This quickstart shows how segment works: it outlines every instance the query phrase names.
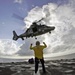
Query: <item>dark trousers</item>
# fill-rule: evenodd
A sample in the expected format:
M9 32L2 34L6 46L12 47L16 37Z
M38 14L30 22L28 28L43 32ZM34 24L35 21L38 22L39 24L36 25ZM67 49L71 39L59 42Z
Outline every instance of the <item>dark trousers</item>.
M43 73L47 72L45 70L44 61L43 57L42 59L35 58L35 73L37 73L38 69L39 60L41 62L42 66Z

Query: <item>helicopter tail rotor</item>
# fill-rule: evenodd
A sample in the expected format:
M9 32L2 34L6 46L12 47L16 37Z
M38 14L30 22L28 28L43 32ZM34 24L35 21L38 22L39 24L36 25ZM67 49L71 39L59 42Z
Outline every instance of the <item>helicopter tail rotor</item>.
M13 40L15 40L16 41L19 37L15 31L13 31Z
M23 40L25 39L21 36L18 36L16 32L14 30L13 32L13 40L15 40L15 41L19 39L17 38L21 38Z

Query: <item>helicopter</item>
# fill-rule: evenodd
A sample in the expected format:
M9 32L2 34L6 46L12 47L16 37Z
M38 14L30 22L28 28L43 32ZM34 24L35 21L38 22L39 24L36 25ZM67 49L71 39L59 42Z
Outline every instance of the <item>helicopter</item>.
M27 38L34 37L36 38L34 39L37 39L36 36L42 35L49 32L50 34L51 32L52 31L56 28L53 26L48 26L44 24L42 24L38 25L37 23L41 21L42 20L43 20L43 18L40 20L36 22L33 22L29 28L22 34L21 35L17 35L17 34L14 29L13 34L13 40L15 40L15 41L19 39L17 38L21 38L23 41L25 36Z

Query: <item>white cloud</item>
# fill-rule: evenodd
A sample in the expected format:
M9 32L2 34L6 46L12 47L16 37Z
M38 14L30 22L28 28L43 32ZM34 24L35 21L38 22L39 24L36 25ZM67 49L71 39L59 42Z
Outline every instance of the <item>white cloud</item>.
M41 7L36 7L31 10L28 14L28 15L25 19L26 27L29 27L33 21L35 21L41 19L42 17L46 18L41 22L49 26L54 26L57 28L51 33L53 34L46 34L39 37L38 36L38 40L40 40L40 42L46 41L45 42L47 43L48 47L45 51L45 53L50 53L48 54L53 53L55 53L64 51L65 53L65 51L70 52L71 48L73 52L74 48L74 45L75 47L74 42L74 38L73 40L75 33L74 34L75 28L75 10L74 6L75 6L74 2L75 0L71 0L68 4L63 4L58 7L58 5L50 3L48 5L44 5L44 6L40 8ZM23 52L25 50L23 49L27 50L24 48L25 47L27 43L28 45L32 42L36 42L35 41L34 39L30 39L29 42L25 43L21 48ZM29 48L26 49L28 50Z
M20 51L20 47L17 42L16 42L12 40L11 40L7 39L9 40L5 39L0 39L0 56L10 55L14 55L19 49Z
M51 33L53 34L48 34L48 33L41 36L36 37L39 38L36 40L38 40L42 43L44 40L48 46L49 47L45 50L44 51L44 52L49 54L51 53L57 55L61 55L62 53L66 55L67 54L71 53L75 53L75 0L69 0L69 3L67 4L63 4L58 7L58 5L53 3L50 3L46 5L44 5L41 7L36 7L31 10L28 14L29 15L25 18L24 22L25 20L26 27L29 27L31 24L33 22L37 20L37 21L41 19L42 17L46 18L40 23L45 24L49 26L54 26L57 28ZM31 51L30 52L29 47L32 42L34 46L36 41L34 38L28 38L30 39L25 39L25 43L21 46L19 46L17 42L10 40L5 39L5 40L0 39L0 56L12 55L17 54L21 56L23 56L28 55L28 56L33 54L33 51ZM20 4L24 1L22 0L14 0L14 3L20 3ZM20 9L23 10L23 9L24 8ZM1 23L4 24L4 23L5 22Z
M20 4L24 1L22 0L14 0L14 3L18 3Z

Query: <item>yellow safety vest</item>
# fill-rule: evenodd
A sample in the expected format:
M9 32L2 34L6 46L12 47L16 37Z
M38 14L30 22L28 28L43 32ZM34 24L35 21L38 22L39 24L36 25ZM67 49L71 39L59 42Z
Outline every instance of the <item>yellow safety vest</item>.
M35 51L34 52L35 57L39 58L40 59L44 58L43 57L43 49L47 47L46 45L42 46L44 45L41 45L37 46L33 46L35 47L30 46L30 49Z

